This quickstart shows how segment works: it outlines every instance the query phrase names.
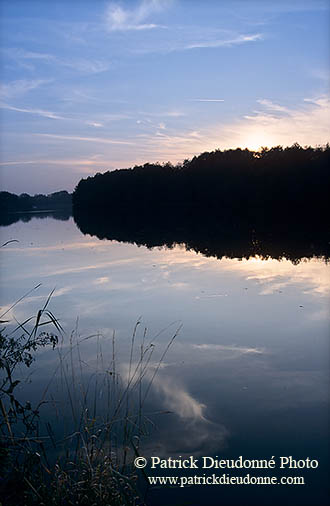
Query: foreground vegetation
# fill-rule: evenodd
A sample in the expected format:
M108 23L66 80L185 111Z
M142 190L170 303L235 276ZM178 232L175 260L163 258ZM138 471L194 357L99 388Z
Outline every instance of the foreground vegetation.
M74 506L115 506L145 504L137 485L137 477L133 464L134 457L139 455L140 440L147 431L143 410L144 401L165 354L175 338L176 332L154 366L150 375L146 376L155 348L154 344L148 342L146 329L139 335L140 321L135 325L131 340L127 374L121 376L116 359L115 333L109 343L112 351L110 362L105 364L99 335L80 338L77 328L67 340L63 337L61 326L48 308L49 298L35 318L20 323L7 334L3 327L0 334L0 411L0 504L8 506ZM48 373L40 400L35 405L27 400L24 390L20 389L24 382L24 368L30 368L41 348L50 347L58 356L57 364L50 378ZM91 372L86 374L86 363L83 356L83 343L94 339L96 347L96 368ZM1 316L1 325L9 323L5 318L9 310ZM55 333L41 330L51 326ZM100 391L105 392L100 401Z

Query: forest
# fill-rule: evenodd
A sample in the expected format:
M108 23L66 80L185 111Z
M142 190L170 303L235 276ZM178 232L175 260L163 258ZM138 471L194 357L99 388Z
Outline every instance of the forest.
M49 194L50 195L38 194L32 196L26 193L18 195L6 191L2 191L0 194L0 210L1 214L17 212L28 212L46 210L70 209L72 205L72 201L71 194L66 191L60 191Z
M207 256L245 258L257 255L262 257L289 258L295 263L304 258L321 257L330 258L328 214L329 210L329 146L321 148L303 148L296 144L288 148L277 147L256 152L241 149L204 153L175 166L170 164L150 164L96 175L80 181L73 195L73 209L75 221L82 232L108 239L130 242L151 247L164 245L171 247L178 243L184 243L188 249L192 249Z
M111 171L81 180L74 191L73 204L75 212L104 213L121 213L138 212L157 213L163 210L174 216L182 212L197 212L209 216L215 214L255 218L265 214L278 221L294 218L298 221L302 217L308 220L323 220L327 211L330 172L329 167L330 146L314 148L295 145L287 148L279 146L269 149L265 148L258 152L240 149L206 152L176 165L158 163Z

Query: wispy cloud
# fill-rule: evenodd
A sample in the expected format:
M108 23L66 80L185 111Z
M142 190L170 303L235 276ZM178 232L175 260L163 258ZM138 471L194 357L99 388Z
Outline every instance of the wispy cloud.
M210 151L218 148L227 149L239 147L257 150L264 146L273 146L278 145L287 146L297 142L303 145L323 145L329 142L330 132L330 100L326 97L320 97L315 99L306 99L298 106L289 108L265 99L258 100L261 108L232 122L226 123L214 123L206 127L200 126L199 130L187 129L167 129L166 133L159 131L152 134L140 135L144 142L136 149L150 158L165 161L169 160L176 162L195 155L205 151Z
M65 60L56 58L56 62L59 64L77 71L83 73L90 74L94 74L103 72L107 71L110 67L110 63L105 61L97 60L92 60L94 61L83 59L69 60Z
M224 102L224 99L211 99L205 98L207 99L203 98L196 98L192 99L189 99L189 101L200 102Z
M164 116L177 118L175 117L181 117L185 115L186 114L181 111L178 111L174 110L172 111L168 111L161 115L163 115Z
M96 278L94 282L92 283L96 285L107 284L110 282L110 278L107 276L101 276L103 277Z
M262 34L258 33L257 34L247 35L239 35L233 38L225 39L214 40L195 42L186 45L183 49L208 48L230 47L236 45L256 41L262 39Z
M89 126L91 126L95 128L102 128L104 125L101 123L100 122L86 121L86 124Z
M0 84L0 96L4 98L11 98L24 95L28 92L46 84L48 84L53 81L51 80L36 79L32 80L23 79L19 80L12 81L8 83L4 83Z
M109 167L109 160L105 160L99 155L95 155L88 158L60 158L56 159L46 158L42 158L30 160L12 160L4 161L0 162L0 166L7 167L5 166L17 165L17 166L29 164L46 166L49 165L53 165L69 167L77 167L81 168L83 167L87 167L93 168L94 166L98 168L103 167Z
M143 0L136 8L126 9L115 3L111 3L108 7L106 13L106 23L109 31L145 30L157 28L161 26L153 23L144 23L153 14L161 10L169 5L169 0Z
M143 111L139 111L138 115L139 114L144 116L157 117L169 117L176 118L185 116L185 112L178 110L168 110L164 111L155 111L151 112Z
M86 114L82 113L75 113L70 116L66 116L53 111L49 111L37 108L24 107L14 106L4 102L0 102L0 109L4 109L23 113L36 115L41 116L46 118L76 122L83 123L88 126L95 128L100 128L104 127L107 123L129 119L132 119L132 116L125 114L101 114L94 118L96 119L85 119Z
M257 102L261 105L265 106L268 109L272 111L278 112L289 113L290 115L290 111L288 108L272 102L272 101L265 99L259 99Z
M188 51L196 49L229 48L239 45L258 41L263 39L264 35L261 33L245 34L229 30L187 26L174 26L163 32L161 36L157 37L157 41L153 41L152 44L147 40L143 45L143 41L138 47L133 47L132 51L137 54L160 53L164 54L173 52Z
M261 146L290 145L297 141L302 145L322 145L329 141L330 131L330 100L324 96L314 99L307 99L294 107L263 98L257 102L258 109L231 122L213 123L203 126L191 121L192 128L181 128L178 121L174 125L164 120L169 111L150 114L152 118L157 116L157 121L145 123L152 126L153 132L137 133L128 138L126 133L115 138L104 134L100 136L82 134L72 131L68 135L60 133L38 133L29 134L29 139L43 139L48 142L52 141L61 145L65 142L73 150L69 160L55 160L49 163L71 166L85 173L89 173L96 167L100 170L133 166L148 161L171 162L175 163L203 152L219 148L224 149L239 147L258 150ZM74 156L74 142L88 143L93 151L82 159ZM62 118L62 116L50 111L17 107L11 109L45 116L52 119ZM83 118L83 123L88 122L91 128L101 129L97 124L106 124L102 116L91 119ZM97 152L101 156L95 159L91 156ZM30 158L20 161L32 163ZM15 159L11 158L9 163L14 164ZM36 159L35 164L40 164Z
M233 352L238 355L247 354L263 354L264 350L260 348L250 347L245 347L233 345L210 344L193 344L193 348L204 351L210 351L212 352L217 351L224 352L228 351L229 352Z
M90 142L108 144L130 145L134 145L134 143L129 141L117 140L107 138L93 137L74 136L70 135L47 134L41 133L35 133L31 135L42 137L45 138L62 140L69 141L75 141Z
M57 65L64 67L70 68L80 73L93 74L104 72L110 68L110 63L109 61L94 59L96 60L91 60L84 58L69 58L57 56L52 54L29 51L17 48L9 48L4 50L5 54L15 60L16 62L21 63L27 61L38 61L46 64ZM30 70L34 70L33 65Z
M177 454L184 455L194 453L195 456L208 454L212 449L222 447L230 433L222 423L215 423L208 419L206 415L207 406L191 395L185 386L180 384L178 380L159 371L159 373L153 380L153 388L159 399L159 393L165 409L168 409L176 416L175 433L168 431L163 439L157 441L157 455L176 454L174 449L178 447L177 442L180 439L180 452L178 449Z
M8 161L4 161L0 162L0 166L20 165L31 164L39 163L34 160L19 160L15 161L11 160Z
M15 107L8 104L2 103L0 103L0 108L13 111L30 114L37 115L45 118L63 120L68 119L53 112L40 109Z
M299 107L285 107L267 100L262 100L258 102L266 107L266 111L256 111L251 115L246 115L239 125L240 130L237 138L240 139L239 144L256 149L264 145L281 145L285 146L290 145L295 141L303 145L321 145L329 142L330 132L330 101L328 97L324 96L305 100Z
M231 259L221 259L221 269L224 271L234 272L243 276L246 281L254 281L259 284L259 294L264 296L275 294L293 286L301 287L301 293L314 295L328 297L330 292L330 280L327 274L328 266L317 259L312 259L307 263L302 262L297 265L286 259L279 260L271 259L264 260L260 258L251 258L253 259L239 261Z

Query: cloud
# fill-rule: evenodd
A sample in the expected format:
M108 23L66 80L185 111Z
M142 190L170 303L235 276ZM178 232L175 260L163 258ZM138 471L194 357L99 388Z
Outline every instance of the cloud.
M19 112L36 115L51 119L58 119L63 120L68 119L53 112L40 109L22 108L11 106L7 104L1 102L0 107L2 109L4 109Z
M240 130L238 135L239 145L257 149L264 145L280 145L287 146L297 142L303 145L323 145L329 142L330 132L330 101L328 97L323 96L317 98L307 99L297 108L287 108L267 100L261 100L258 102L266 107L266 111L255 111L253 115L246 115L239 125Z
M100 277L96 279L93 283L93 284L97 285L108 284L110 280L109 277L105 276L101 277Z
M24 79L20 80L16 80L6 84L4 83L0 85L0 96L7 98L11 98L23 95L30 91L40 87L45 84L49 84L53 80L44 80L40 79L36 80L29 80Z
M157 28L162 26L152 23L144 23L151 15L161 10L169 4L169 1L163 0L144 0L134 9L123 9L119 4L112 3L108 6L106 14L106 20L108 31L144 30Z
M49 62L53 61L54 57L53 55L46 53L41 53L32 51L28 51L20 48L7 48L2 50L3 53L13 59L18 60L43 60Z
M110 67L110 63L108 62L97 60L92 60L94 61L84 59L70 60L63 60L56 57L56 62L61 65L71 68L79 72L89 74L94 74L103 72L107 71Z
M143 143L136 149L144 156L162 161L170 160L174 163L201 153L205 151L211 151L215 149L227 149L239 147L257 150L264 146L269 147L279 145L288 146L296 142L302 145L324 145L329 142L330 132L330 99L324 96L312 99L306 99L294 108L285 107L264 98L258 101L262 108L242 117L235 121L227 123L214 123L206 127L201 127L197 130L189 129L184 130L170 129L152 134L142 134Z
M133 52L138 54L159 53L167 54L167 53L197 49L230 48L239 45L258 41L263 39L264 35L260 33L248 34L243 34L228 30L186 26L173 26L157 36L157 41L153 41L152 46L148 39L132 49Z
M84 58L70 59L60 57L47 53L34 52L16 48L10 48L3 51L5 54L13 59L20 64L25 61L38 61L46 64L57 65L73 69L80 73L91 74L101 73L109 69L110 65L109 61L99 60L89 60ZM34 70L33 66L30 70Z
M268 109L272 111L281 112L290 113L290 110L287 108L274 103L272 101L265 99L259 99L257 102L262 105L266 107Z
M182 419L188 419L192 421L205 421L206 419L204 413L206 406L195 399L184 388L179 386L175 381L168 377L159 377L155 379L154 387L155 386L162 391L164 401L167 407L178 415Z
M145 446L144 451L146 456L151 452L158 455L184 455L192 453L196 456L209 454L215 448L223 448L230 433L223 424L210 420L206 414L207 406L192 395L170 368L174 365L163 362L159 366L157 362L150 362L143 373L142 390L148 394L147 400L148 404L150 396L157 400L157 406L162 406L173 418L170 424L166 423L162 430L162 438L157 437L157 441L150 440ZM134 371L139 372L139 364L135 362L130 365L122 362L119 366L121 376L126 383L129 377L129 370L133 371L132 377L138 381L137 375ZM172 429L175 423L175 430Z
M107 138L91 137L87 137L66 135L48 134L39 133L35 133L31 135L33 135L42 137L47 138L51 138L55 139L72 141L73 140L77 141L90 142L100 143L107 144L132 145L134 145L134 143L128 141L116 140Z
M185 113L181 111L177 110L167 110L169 111L157 112L152 112L140 111L139 114L144 116L157 117L172 117L174 118L181 117L185 116Z
M185 116L185 113L181 112L182 111L178 111L172 110L174 111L168 111L161 115L168 117L180 117Z
M192 347L202 351L212 351L212 352L216 351L227 352L225 351L233 352L238 355L247 354L263 354L264 350L260 348L249 347L245 347L233 345L208 344L194 344Z
M69 274L75 274L83 272L94 271L100 270L101 274L104 268L111 266L133 264L140 260L138 258L131 257L133 258L114 260L106 262L102 262L95 264L84 265L80 267L67 267L59 269L53 271L49 271L49 267L46 267L43 271L39 270L39 275L46 277L50 277L64 275ZM24 275L24 279L34 278L35 273L30 273L30 272ZM31 251L31 248L28 249Z
M98 241L93 241L92 239L89 241L82 242L65 243L61 243L57 245L47 246L35 246L21 247L11 248L10 252L24 252L25 255L29 254L33 255L37 252L43 252L60 251L64 249L67 251L69 250L73 250L88 249L93 248L93 249L102 247ZM58 293L58 290L55 291Z
M43 158L31 160L12 160L4 161L0 162L0 166L6 167L12 165L19 165L17 166L28 164L41 165L45 166L50 165L54 165L70 167L77 167L81 168L86 167L90 173L93 170L94 166L98 169L103 168L108 169L110 165L109 160L105 160L97 154L88 158L69 158L57 159Z
M90 117L85 117L64 118L61 113L36 108L16 107L6 104L0 104L7 109L28 114L35 114L51 119L80 120L85 125L86 133L73 130L65 134L61 132L46 133L40 132L26 134L30 143L32 139L44 139L47 143L51 140L61 146L66 140L69 151L64 160L49 160L49 164L66 165L89 175L95 167L100 171L131 166L155 161L176 163L204 152L216 149L245 148L256 150L263 146L292 145L295 141L303 145L324 145L330 140L330 99L322 96L314 98L307 98L294 106L287 105L268 97L260 97L256 103L256 107L236 120L228 121L216 121L200 124L199 118L189 118L190 128L184 128L180 119L184 114L178 110L170 109L151 113L138 111L136 119L131 115L132 122L138 121L142 122L134 135L132 131L128 138L127 129L113 138L102 131L102 135L96 135L96 131L101 132L99 125L106 125L111 120L126 118L129 115L110 115L102 114ZM74 141L84 143L87 151L84 157L76 157L74 151ZM39 158L33 163L31 154L24 160L19 161L18 165L25 162L40 164ZM5 165L14 164L18 158L10 154ZM92 135L88 135L86 121L94 129ZM211 100L213 97L197 97L196 100ZM91 156L98 152L101 158L95 159ZM40 157L47 162L46 155L42 153ZM172 117L178 121L166 120Z
M104 126L103 124L98 122L86 121L86 123L89 127L90 126L97 128L100 128Z
M252 259L239 261L231 259L221 259L221 270L226 271L240 273L246 281L254 281L258 283L260 288L259 294L264 296L278 293L286 288L293 286L301 287L301 293L314 295L328 297L330 292L330 280L327 275L328 267L326 263L321 262L317 259L311 259L306 263L302 262L297 265L293 265L291 261L282 259L281 261L273 259L263 260L257 257Z
M198 48L210 48L229 47L243 43L256 41L262 39L262 34L258 33L251 35L239 35L233 38L225 39L214 40L195 42L191 43L187 45L183 48L188 50Z
M86 125L96 128L100 128L104 127L106 123L115 121L119 121L128 119L132 119L132 116L125 114L101 114L97 116L94 120L84 120L84 114L80 114L76 113L71 116L64 116L56 112L44 110L39 108L19 107L13 106L9 104L4 102L0 102L0 108L24 113L38 115L46 118L76 121L82 122Z
M194 99L189 99L190 101L199 102L224 102L224 99L202 99L196 98Z
M0 166L3 166L18 165L30 164L39 163L33 160L27 160L29 161L24 160L26 161L8 161L0 162Z
M176 418L175 423L175 431L171 430L174 425L164 427L164 438L156 440L157 454L162 455L170 454L173 455L184 455L194 453L195 456L203 455L207 454L216 448L222 448L226 443L229 433L225 426L220 423L216 423L208 419L205 414L206 409L206 405L200 402L191 395L183 385L173 378L159 371L153 381L153 388L157 393L157 399L162 399L164 408L170 410ZM152 444L153 451L155 451L155 443ZM149 454L149 449L147 445L147 451Z

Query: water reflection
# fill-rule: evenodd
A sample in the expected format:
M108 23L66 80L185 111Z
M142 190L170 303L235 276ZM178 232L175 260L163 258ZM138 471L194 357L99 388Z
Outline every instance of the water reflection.
M251 222L248 217L243 214L238 218L232 215L225 210L222 215L215 215L204 209L191 213L182 209L175 215L165 209L142 211L137 209L135 214L122 211L105 215L100 212L86 212L74 209L74 218L80 230L84 233L103 239L115 240L143 245L149 248L157 246L166 246L170 248L177 244L185 244L186 249L201 253L205 256L213 256L219 258L251 258L257 255L262 258L289 259L294 263L298 263L302 258L318 257L328 259L330 252L327 229L322 224L314 223L308 226L301 220L293 219L289 215L285 223L275 217L266 219L262 213Z
M22 212L16 211L18 212L5 213L1 215L0 220L0 226L8 226L20 221L24 222L28 222L33 219L43 219L51 217L57 220L63 221L67 221L71 216L71 209L60 209L62 210L38 211Z
M137 336L137 350L140 345L144 327L156 350L155 358L145 378L145 388L157 366L157 360L179 326L184 325L156 374L144 408L145 415L150 422L143 446L146 455L215 455L254 458L269 458L275 454L317 458L321 463L319 471L308 478L311 487L313 480L322 482L326 468L326 442L328 438L329 308L330 281L328 264L323 260L313 257L306 244L298 250L291 249L290 259L266 259L267 249L250 259L231 258L237 253L249 253L246 241L234 248L230 242L208 247L208 252L232 252L221 259L198 252L202 238L195 239L196 248L188 250L184 244L150 248L113 240L102 240L80 233L72 219L60 222L48 217L42 220L36 218L1 228L1 244L13 238L19 241L1 249L1 302L3 311L39 283L43 284L7 314L21 322L37 311L52 289L56 288L51 302L53 310L69 336L79 316L79 333L81 338L97 334L105 366L111 362L111 338L115 329L121 375L125 379L133 326L141 315L141 331ZM40 355L30 388L36 392L54 365L54 356L50 351ZM96 370L96 338L85 341L81 351L87 372ZM306 498L292 499L291 505L308 504L320 488L305 488ZM180 498L165 494L162 500L157 495L153 504L179 503ZM191 501L203 505L202 492L193 487ZM236 503L224 492L224 504L241 504L237 498ZM298 251L309 251L309 261L302 261ZM246 504L266 504L252 495ZM319 240L318 254L327 256ZM217 497L210 496L209 504L218 504ZM278 246L277 251L289 251L288 246ZM151 244L144 234L138 241ZM124 229L121 237L129 240Z
M222 450L225 445L229 432L223 424L215 422L209 419L207 415L207 406L202 402L192 396L184 385L180 384L177 378L160 373L155 379L153 387L155 393L160 401L160 405L171 413L167 417L167 427L162 428L162 436L156 439L153 435L144 445L146 455L157 455L165 457L169 455L174 457L194 455L199 456L213 453L215 448Z

